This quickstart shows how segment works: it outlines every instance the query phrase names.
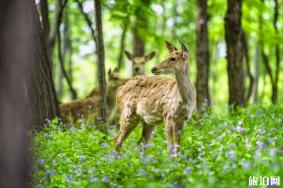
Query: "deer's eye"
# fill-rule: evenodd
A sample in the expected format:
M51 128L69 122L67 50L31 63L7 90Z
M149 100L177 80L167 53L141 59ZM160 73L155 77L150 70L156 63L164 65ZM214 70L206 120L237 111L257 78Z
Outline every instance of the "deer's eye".
M172 56L171 61L176 61L176 59L177 58L173 57Z

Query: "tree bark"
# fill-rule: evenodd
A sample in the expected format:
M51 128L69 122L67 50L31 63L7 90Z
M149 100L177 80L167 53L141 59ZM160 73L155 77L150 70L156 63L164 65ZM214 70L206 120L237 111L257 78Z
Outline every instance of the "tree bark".
M206 106L210 104L209 87L209 51L208 34L207 21L208 23L207 17L208 19L207 12L207 0L198 0L197 3L197 15L196 26L197 24L196 31L196 47L197 75L196 87L197 93L197 107L198 111L202 112L205 110Z
M33 123L37 129L41 129L42 125L46 123L46 119L50 120L59 115L59 113L57 101L57 97L55 92L54 85L49 64L46 48L44 42L43 33L40 24L39 17L36 10L34 3L30 8L33 12L32 16L34 20L33 22L34 24L33 28L35 29L34 33L35 43L32 47L33 57L31 61L30 77L27 84L28 86L28 91L27 95L30 103L31 109L31 113L33 116Z
M30 37L35 35L33 28L33 20L30 15L31 1L13 0L9 1L0 1L0 82L1 86L0 95L0 144L1 148L0 155L0 187L4 188L15 187L29 187L28 182L30 182L30 164L28 161L29 156L28 151L28 143L27 132L32 122L31 117L27 111L29 108L26 98L26 80L31 68L31 58L33 54L32 52L31 45L35 46L34 39ZM19 34L19 27L21 32Z
M254 81L254 78L251 72L250 67L250 62L248 46L248 42L244 31L242 35L242 40L244 52L245 59L246 65L247 74L250 81L249 82L248 90L246 95L245 98L245 99L246 104L249 100L252 94Z
M99 84L100 93L99 108L99 118L98 118L101 122L106 123L107 118L106 115L106 85L105 66L105 58L104 49L103 34L102 25L101 0L94 0L95 11L95 15L96 35L96 48L97 60L98 64L97 65L97 69Z
M125 23L123 25L123 30L120 43L120 50L118 59L118 63L117 67L119 71L122 66L124 54L125 45L125 41L127 32L127 27L128 29L127 25L129 24Z
M241 9L242 7L242 0L227 0L228 8L225 17L225 37L227 48L227 59L228 63L227 68L228 73L229 95L229 103L232 107L239 106L243 106L245 103L244 79L243 62L243 56L242 33L241 21L242 13Z
M49 15L48 0L40 0L40 9L42 21L43 34L46 46L48 44L50 28Z
M73 86L71 81L64 66L64 57L62 51L62 43L61 45L62 40L60 31L60 27L62 22L63 16L63 11L61 11L59 15L58 16L57 34L58 40L58 51L59 61L61 68L62 73L67 82L68 85L71 93L72 99L76 99L77 97L77 93ZM65 0L63 4L62 3L61 7L62 5L61 10L63 10L66 5L68 0Z
M133 53L135 57L139 57L144 56L145 48L144 39L141 34L143 30L146 30L147 26L147 17L142 9L143 8L137 7L135 11L135 21L133 31ZM139 0L140 3L143 4L143 7L148 7L150 4L150 0Z
M254 67L255 72L254 77L253 98L253 104L257 104L258 102L258 88L259 78L259 74L260 66L259 68L260 54L260 44L261 43L257 42L257 46L255 50Z
M272 102L274 105L277 101L278 95L278 84L280 68L280 49L279 44L277 41L275 47L275 52L276 64L275 71L274 86L272 92ZM278 0L274 0L275 5L274 10L274 19L273 24L276 35L278 36L279 34L278 25L277 27L278 21L279 9Z

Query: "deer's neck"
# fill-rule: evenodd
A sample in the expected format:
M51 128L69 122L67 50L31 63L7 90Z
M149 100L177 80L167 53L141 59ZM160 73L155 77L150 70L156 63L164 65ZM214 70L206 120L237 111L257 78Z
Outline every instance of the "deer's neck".
M185 70L186 71L180 71L176 73L176 80L179 91L182 98L182 101L185 103L189 103L193 101L195 96L194 91L193 85L190 80L189 77L189 70L188 65Z

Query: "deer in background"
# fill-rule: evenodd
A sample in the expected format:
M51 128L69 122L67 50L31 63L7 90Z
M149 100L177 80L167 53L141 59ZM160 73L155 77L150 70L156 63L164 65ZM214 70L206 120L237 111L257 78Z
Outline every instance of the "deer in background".
M90 117L96 117L99 101L99 87L95 87L85 98L76 100L66 103L61 103L60 105L61 117L63 122L67 123L71 122L75 122L81 119L87 119ZM127 81L129 79L126 79L119 77L118 73L118 69L114 69L112 72L110 68L108 72L107 92L107 96L108 114L110 114L115 105L114 99L116 94L117 89ZM117 117L112 117L113 121L116 121Z
M146 62L150 60L155 56L155 52L153 51L147 55L146 56L136 57L134 55L127 51L125 51L125 53L127 57L132 63L132 76L143 75L145 75L145 66Z
M139 143L147 144L150 138L151 133L154 129L155 125L163 121L165 124L165 128L167 137L168 147L171 153L175 153L179 152L181 134L185 120L191 117L192 113L195 109L196 103L196 92L192 82L190 80L188 57L188 51L186 47L182 42L181 47L181 51L178 51L176 47L171 44L167 41L165 41L170 56L167 58L151 70L153 74L157 75L164 74L174 74L176 79L154 76L150 77L138 76L131 79L118 89L116 97L117 104L121 112L120 121L120 128L115 143L115 152L118 154L121 148L123 142L129 135L141 120L143 126L142 133Z

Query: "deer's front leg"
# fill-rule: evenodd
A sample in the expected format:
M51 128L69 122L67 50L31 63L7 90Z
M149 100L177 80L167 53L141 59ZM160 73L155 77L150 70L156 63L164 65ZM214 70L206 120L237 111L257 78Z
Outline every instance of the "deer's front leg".
M120 120L120 127L118 135L116 136L115 149L115 153L117 154L119 153L123 142L129 135L132 131L137 125L138 121L136 118L125 118L121 117Z
M172 120L168 119L165 122L165 130L167 138L167 142L169 151L172 153L173 153L174 146L173 141L173 132L174 122Z
M183 124L185 123L182 122L177 123L175 124L173 129L174 139L174 151L172 152L177 153L178 153L180 148L180 144L181 136L183 128Z

